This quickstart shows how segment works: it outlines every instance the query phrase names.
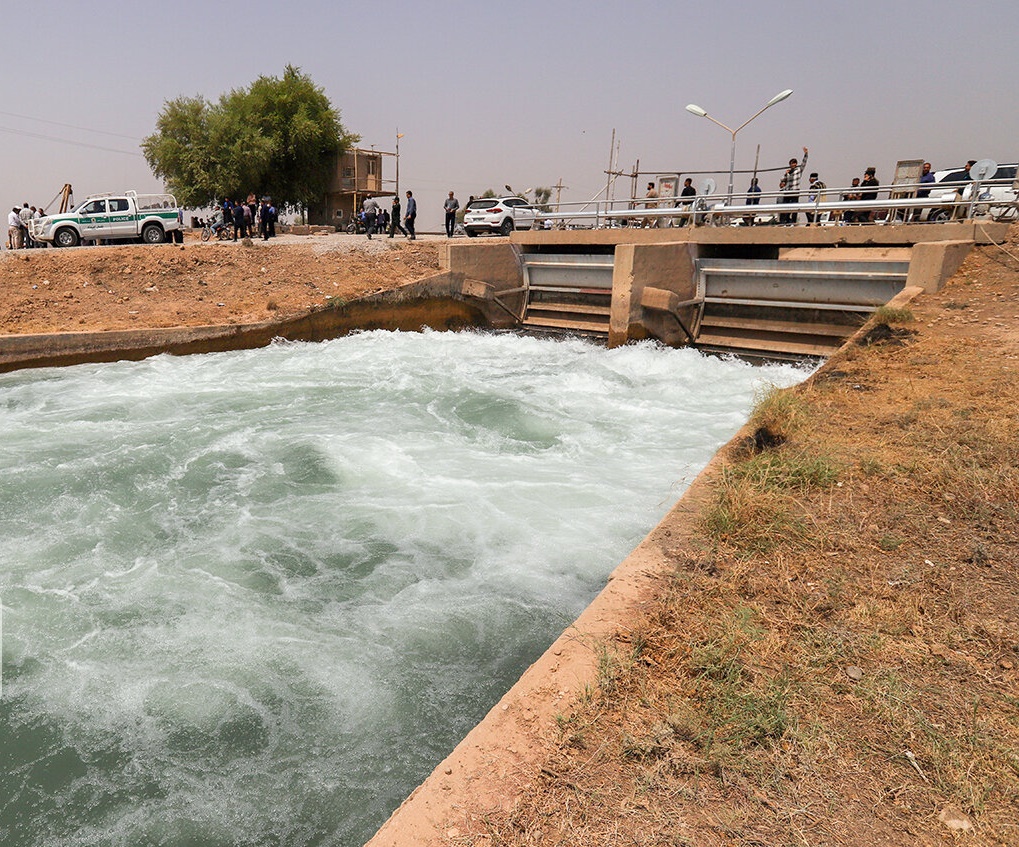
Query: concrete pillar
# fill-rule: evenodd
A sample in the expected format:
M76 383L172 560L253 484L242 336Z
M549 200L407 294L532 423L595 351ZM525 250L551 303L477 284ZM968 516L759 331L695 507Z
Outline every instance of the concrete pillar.
M616 246L613 276L612 300L609 325L609 348L651 336L660 337L658 332L651 331L645 322L642 297L645 286L675 293L680 301L692 298L696 290L694 264L697 253L697 245L685 242L654 244L621 244Z
M973 241L952 240L954 241L923 242L913 245L906 286L919 286L928 292L938 291L960 266L973 246Z

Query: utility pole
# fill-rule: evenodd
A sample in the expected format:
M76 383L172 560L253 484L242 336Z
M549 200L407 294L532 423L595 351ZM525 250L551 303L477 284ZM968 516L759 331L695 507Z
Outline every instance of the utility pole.
M396 140L396 163L395 186L395 192L397 197L399 197L399 140L404 136L399 132L397 127Z
M568 188L568 186L564 186L562 182L562 176L558 180L558 181L554 187L556 190L556 199L555 204L556 208L556 212L558 215L560 204L561 193L564 188Z
M615 158L616 144L615 137L616 131L613 127L610 146L610 157L609 166L607 172L607 180L605 192L605 198L607 202L610 201L609 192L613 181L612 176L615 169Z

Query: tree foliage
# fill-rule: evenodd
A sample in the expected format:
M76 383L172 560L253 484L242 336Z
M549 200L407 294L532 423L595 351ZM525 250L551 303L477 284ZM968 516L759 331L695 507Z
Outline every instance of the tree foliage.
M514 192L519 196L528 201L528 194L534 195L530 202L540 210L544 212L551 212L551 206L549 203L553 188L549 187L538 187L521 192ZM482 198L493 198L504 195L497 194L493 189L489 188L479 196ZM504 187L512 193L513 193L511 186L507 185Z
M335 168L337 156L361 139L345 130L323 90L297 68L288 65L282 78L261 76L246 89L235 89L221 96L217 104L200 97L182 97L166 102L156 122L156 131L142 141L143 154L156 176L163 179L182 205L194 207L210 205L219 198L245 196L249 193L271 196L278 207L303 206L321 200Z

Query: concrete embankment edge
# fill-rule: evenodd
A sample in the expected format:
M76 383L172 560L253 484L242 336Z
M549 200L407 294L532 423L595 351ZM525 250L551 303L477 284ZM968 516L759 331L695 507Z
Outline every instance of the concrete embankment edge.
M554 732L557 715L567 718L585 690L597 684L599 648L607 641L628 636L631 622L638 619L642 610L654 603L678 556L697 547L699 517L714 495L714 483L730 446L752 434L745 425L696 477L674 507L610 575L607 585L578 618L524 674L394 813L368 843L367 847L441 846L475 828L484 814L511 809L526 786L538 777L544 743ZM900 310L925 291L923 286L908 286L886 305ZM869 320L817 373L821 372L864 336L874 322Z
M376 329L417 331L426 326L435 329L453 329L492 324L485 302L462 297L462 276L444 272L387 291L345 302L335 301L329 305L278 321L259 323L75 333L33 334L0 336L0 372L33 368L142 359L164 353L179 355L257 348L279 339L294 341L322 341L355 331Z

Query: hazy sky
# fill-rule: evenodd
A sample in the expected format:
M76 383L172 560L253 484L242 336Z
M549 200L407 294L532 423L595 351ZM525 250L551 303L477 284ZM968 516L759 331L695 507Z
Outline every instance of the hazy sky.
M979 0L963 4L941 0L780 0L771 3L526 0L511 2L349 2L338 0L143 3L65 0L26 4L5 0L0 35L6 82L0 106L0 179L6 204L49 204L65 182L73 184L76 201L100 191L160 190L138 149L166 101L184 95L216 99L231 88L246 87L260 75L280 76L288 63L299 67L326 91L347 129L362 135L362 145L392 151L399 128L401 189L412 188L419 200L419 228L441 228L441 201L451 188L460 199L508 184L519 190L563 181L563 200L588 200L604 187L614 128L620 169L629 172L639 159L641 171L716 171L720 189L727 183L731 135L684 110L696 102L721 122L735 128L786 87L795 93L757 118L737 135L736 168L752 168L758 144L761 169L778 167L808 145L811 165L830 186L843 185L870 164L887 183L898 159L927 158L937 169L987 157L1003 163L1019 160L1019 100L1017 96L1019 1ZM616 197L630 196L628 178L615 184ZM778 175L763 174L764 190L777 188ZM737 176L735 189L742 192L749 178Z

